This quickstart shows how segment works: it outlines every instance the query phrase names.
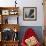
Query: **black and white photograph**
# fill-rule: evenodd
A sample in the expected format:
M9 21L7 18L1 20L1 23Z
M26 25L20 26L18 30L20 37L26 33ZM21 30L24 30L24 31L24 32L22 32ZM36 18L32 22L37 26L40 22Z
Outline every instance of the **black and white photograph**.
M24 7L23 10L23 19L28 21L32 21L37 20L37 11L36 13L37 9L36 7Z

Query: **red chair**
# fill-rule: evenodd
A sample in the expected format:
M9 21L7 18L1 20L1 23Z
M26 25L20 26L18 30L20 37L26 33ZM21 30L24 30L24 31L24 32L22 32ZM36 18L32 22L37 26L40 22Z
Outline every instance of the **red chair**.
M28 28L25 33L23 38L22 39L21 46L27 46L26 42L24 41L27 39L33 36L37 39L38 42L37 43L35 46L41 46L40 42L38 41L36 33L34 32L32 28Z

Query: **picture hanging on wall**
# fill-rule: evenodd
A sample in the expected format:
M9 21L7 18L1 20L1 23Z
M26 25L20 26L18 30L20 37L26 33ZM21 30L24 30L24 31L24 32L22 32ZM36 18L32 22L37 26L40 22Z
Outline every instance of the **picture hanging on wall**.
M37 20L37 8L35 7L24 7L23 10L23 20L28 21L33 21Z

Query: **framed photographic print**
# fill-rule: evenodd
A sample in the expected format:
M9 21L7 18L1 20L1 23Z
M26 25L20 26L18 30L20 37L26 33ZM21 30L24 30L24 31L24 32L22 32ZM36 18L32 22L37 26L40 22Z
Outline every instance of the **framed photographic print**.
M37 20L37 8L35 7L24 7L23 10L23 20L29 21L33 21Z
M2 15L9 15L9 10L2 10Z

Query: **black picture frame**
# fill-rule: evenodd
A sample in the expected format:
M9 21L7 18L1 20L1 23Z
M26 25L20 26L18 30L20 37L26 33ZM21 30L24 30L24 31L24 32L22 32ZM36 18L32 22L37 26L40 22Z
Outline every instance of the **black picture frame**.
M23 7L23 20L26 21L36 21L37 19L37 8L35 7Z

